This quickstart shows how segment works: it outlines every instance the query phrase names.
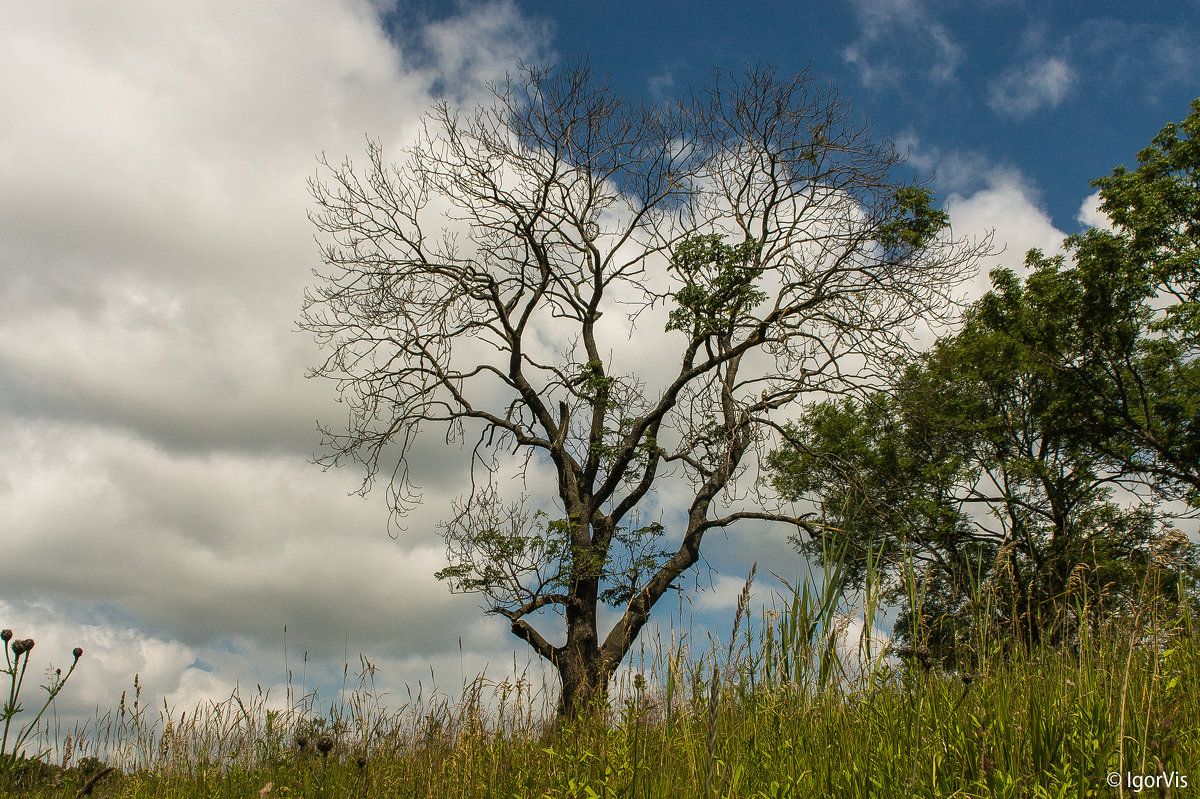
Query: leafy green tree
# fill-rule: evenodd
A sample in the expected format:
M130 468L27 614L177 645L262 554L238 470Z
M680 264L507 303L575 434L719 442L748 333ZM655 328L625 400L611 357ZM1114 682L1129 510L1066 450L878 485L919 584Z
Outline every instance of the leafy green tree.
M988 621L1029 642L1073 635L1073 613L1081 603L1106 603L1111 610L1134 590L1153 550L1159 527L1155 513L1147 507L1125 508L1112 500L1115 475L1099 470L1094 456L1077 444L1075 428L1065 425L1053 373L1030 358L1031 353L1007 332L986 326L975 307L967 316L964 329L912 363L894 392L816 405L790 428L790 443L770 457L776 489L797 501L810 500L816 508L806 525L811 535L798 543L802 553L820 559L831 535L849 543L852 581L860 578L869 553L891 573L891 599L903 605L895 632L910 643L927 645L948 661L970 640L972 622ZM924 586L919 608L907 603L906 573Z
M1181 498L1200 508L1200 290L1200 99L1184 122L1167 125L1139 155L1136 170L1120 167L1092 184L1099 188L1100 207L1113 222L1112 230L1094 229L1069 237L1064 244L1068 255L1049 258L1037 251L1030 252L1025 263L1030 272L1023 285L1009 275L999 281L983 314L1000 326L1018 304L1028 309L1025 323L1013 330L1051 368L1064 392L1087 401L1074 403L1077 422L1090 448L1114 470L1145 481L1168 498Z
M902 637L922 636L949 657L971 618L979 618L980 583L991 591L993 618L1027 641L1071 637L1082 602L1103 613L1115 611L1140 592L1148 570L1157 566L1156 590L1169 599L1195 575L1196 547L1157 512L1153 502L1116 502L1117 493L1149 486L1158 499L1182 499L1200 508L1200 104L1197 100L1187 121L1167 125L1139 155L1135 171L1120 167L1094 183L1113 230L1093 229L1065 240L1066 256L1047 257L1035 249L1027 255L1024 281L1007 269L992 272L992 289L964 316L962 329L914 361L891 393L816 405L789 428L789 445L770 456L775 484L784 495L814 502L802 551L819 558L827 535L842 537L861 568L871 550L896 572L909 563L927 588L922 607L903 607L897 628Z
M365 167L328 165L312 186L325 269L306 301L302 322L329 350L313 374L332 379L349 411L345 430L324 427L331 465L351 460L365 467L364 492L382 473L393 509L401 515L421 499L409 472L415 446L430 439L470 443L471 481L442 526L449 563L440 574L454 590L474 592L561 675L560 713L570 716L605 697L609 680L660 601L699 560L705 535L748 519L795 524L796 518L759 495L758 469L782 429L776 419L816 391L843 392L875 383L895 353L912 349L907 333L919 320L951 318L953 289L968 273L981 247L951 240L928 191L895 174L902 160L890 144L875 142L836 96L806 75L783 79L766 67L719 79L687 100L653 107L627 102L580 68L531 69L519 80L496 88L495 106L464 115L438 102L402 165L390 165L372 142ZM500 462L549 468L558 501L532 509L500 491ZM662 352L647 375L613 358L636 335ZM657 522L643 517L665 479L686 493L683 504ZM603 631L600 612L606 602L618 610L612 628Z

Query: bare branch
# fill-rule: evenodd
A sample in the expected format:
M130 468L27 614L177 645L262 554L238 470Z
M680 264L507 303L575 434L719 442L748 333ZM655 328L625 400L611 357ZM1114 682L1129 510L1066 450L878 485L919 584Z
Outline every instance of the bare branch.
M449 442L473 439L471 484L444 527L452 588L484 594L487 609L512 619L514 632L561 669L566 704L577 701L573 685L603 687L664 592L699 559L704 531L748 519L797 523L786 514L749 510L714 517L714 503L759 491L750 474L784 429L779 421L817 394L858 391L885 380L897 355L914 348L913 330L951 318L955 291L985 246L951 239L924 189L896 175L902 160L889 143L876 143L837 95L805 73L783 79L764 66L717 79L710 89L669 105L647 106L623 100L581 66L535 68L497 88L493 106L466 114L438 102L400 164L388 164L378 142L368 142L365 167L321 160L322 176L310 183L324 269L306 299L301 323L328 351L312 375L332 379L348 412L344 433L324 426L329 466L352 460L365 466L364 492L384 466L392 467L389 500L399 515L421 500L411 481L413 447L435 429ZM533 512L500 503L500 454L553 468L556 499ZM646 525L640 517L657 485L682 479L692 493L689 505ZM549 606L566 615L567 642L555 650L525 618ZM626 609L602 648L596 624L601 601Z

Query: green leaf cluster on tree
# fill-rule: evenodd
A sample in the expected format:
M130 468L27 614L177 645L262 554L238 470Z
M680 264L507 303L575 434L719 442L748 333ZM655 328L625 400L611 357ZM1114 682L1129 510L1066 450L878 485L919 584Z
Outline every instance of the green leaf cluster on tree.
M949 223L948 213L933 206L933 194L928 188L917 186L902 187L896 194L897 218L884 226L879 242L888 250L893 252L918 251L935 238Z
M1162 599L1177 598L1196 576L1196 546L1175 527L1170 508L1185 516L1200 506L1200 260L1200 105L1198 100L1186 122L1167 126L1140 155L1137 170L1119 169L1094 182L1113 229L1092 229L1064 241L1065 257L1028 252L1024 280L1008 269L992 272L992 289L965 312L960 329L906 364L892 389L862 398L819 402L788 427L788 444L770 457L774 485L786 498L813 503L800 551L819 560L831 536L846 544L852 561L851 580L861 582L869 553L882 556L892 575L892 598L903 606L895 629L901 640L927 645L948 662L970 657L975 625L998 627L1027 643L1072 641L1083 617L1095 622L1143 597L1149 583ZM905 597L904 573L923 587L916 607Z
M675 249L669 269L685 284L674 293L673 300L679 306L670 312L666 331L678 330L686 332L696 339L706 339L712 336L732 335L738 320L745 316L745 311L766 299L766 294L755 287L753 281L762 275L764 267L758 263L761 248L754 238L734 246L723 244L724 235L704 234L684 240Z

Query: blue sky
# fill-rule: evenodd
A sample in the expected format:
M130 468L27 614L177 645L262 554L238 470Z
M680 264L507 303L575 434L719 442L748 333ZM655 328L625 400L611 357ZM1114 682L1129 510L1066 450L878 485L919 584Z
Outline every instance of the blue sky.
M451 596L433 577L445 554L435 527L464 483L465 453L433 440L419 453L426 500L397 539L388 538L383 492L349 497L361 477L348 468L325 473L308 463L318 443L313 420L339 418L330 385L303 379L320 354L294 327L304 289L319 261L306 215L317 153L361 158L365 135L403 144L439 91L469 106L486 101L485 84L526 63L583 56L622 93L654 101L708 81L710 70L766 61L834 83L879 136L897 139L919 174L930 175L959 235L993 234L1006 251L980 267L1017 266L1028 246L1052 250L1094 216L1087 182L1134 156L1166 121L1182 119L1200 88L1200 4L888 1L827 4L492 2L379 4L363 0L290 0L272 4L216 0L90 4L0 0L0 101L11 110L0 130L0 539L5 555L0 624L39 641L34 663L64 663L76 644L86 653L59 706L66 719L114 706L137 672L149 705L164 697L180 710L255 682L283 695L283 626L293 663L307 650L309 683L340 684L344 656L362 652L379 665L384 686L398 694L434 669L446 691L487 666L495 677L528 655L499 622L482 618L472 597ZM702 621L727 620L751 561L782 574L800 570L782 532L751 528L710 540L704 588L689 597Z
M765 2L741 4L714 2L525 2L518 3L524 12L553 21L552 50L563 56L587 55L596 71L609 76L620 91L649 98L704 82L714 66L733 70L748 62L766 61L793 72L811 65L816 76L834 83L881 136L916 142L918 153L972 153L995 165L1017 169L1029 178L1054 224L1074 231L1080 199L1088 181L1133 158L1165 122L1185 117L1191 99L1200 94L1200 5L1195 2L1139 3L928 2L888 0L836 3Z

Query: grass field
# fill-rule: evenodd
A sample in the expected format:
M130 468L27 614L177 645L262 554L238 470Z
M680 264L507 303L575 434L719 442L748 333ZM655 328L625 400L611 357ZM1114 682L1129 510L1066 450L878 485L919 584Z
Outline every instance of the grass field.
M294 698L288 710L269 710L263 695L230 699L176 715L143 707L135 689L119 707L73 732L70 742L52 742L43 761L24 762L0 778L2 797L75 797L108 765L116 768L90 784L92 797L157 797L993 797L1188 796L1200 792L1200 635L1189 610L1142 607L1089 626L1068 645L1032 648L996 636L983 624L970 642L972 669L950 672L916 652L901 658L869 640L845 641L844 602L813 584L788 595L780 608L751 620L743 591L732 641L703 653L661 646L624 673L609 707L585 720L556 724L546 688L520 679L493 684L481 678L467 686L462 700L418 698L387 710L372 688L373 666L362 658L357 689L318 716L316 696Z

